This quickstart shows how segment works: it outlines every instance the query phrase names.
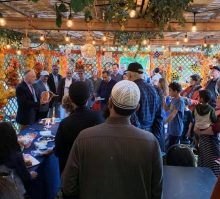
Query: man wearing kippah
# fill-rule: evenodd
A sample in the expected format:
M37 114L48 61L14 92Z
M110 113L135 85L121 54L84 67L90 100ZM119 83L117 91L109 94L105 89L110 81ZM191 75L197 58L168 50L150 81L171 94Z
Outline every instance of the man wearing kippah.
M135 82L139 88L140 90L141 95L140 100L140 108L132 115L131 119L131 123L137 127L138 127L142 129L153 133L156 138L157 138L160 145L162 151L166 150L165 149L165 141L163 125L162 107L162 103L161 99L158 94L157 90L151 84L147 83L144 79L144 73L142 65L136 62L134 63L130 63L128 67L127 72L128 79Z
M99 198L106 199L161 199L162 195L162 163L158 141L152 134L148 132L135 127L130 122L130 116L139 108L140 95L140 91L138 87L133 81L123 80L114 85L108 105L110 115L105 123L83 130L76 139L71 150L67 163L62 175L62 190L65 197L85 199L95 199Z

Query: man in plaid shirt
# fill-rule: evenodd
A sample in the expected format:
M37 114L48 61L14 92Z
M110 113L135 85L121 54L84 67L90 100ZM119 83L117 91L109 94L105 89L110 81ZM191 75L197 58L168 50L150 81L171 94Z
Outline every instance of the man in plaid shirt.
M145 130L148 131L152 132L157 139L163 152L165 149L165 143L163 122L162 109L162 102L160 97L157 91L153 86L148 83L143 79L143 75L144 71L142 65L138 63L132 63L128 65L127 73L128 79L135 82L138 86L140 90L141 94L140 103L140 107L138 111L132 115L131 119L131 123L135 126Z

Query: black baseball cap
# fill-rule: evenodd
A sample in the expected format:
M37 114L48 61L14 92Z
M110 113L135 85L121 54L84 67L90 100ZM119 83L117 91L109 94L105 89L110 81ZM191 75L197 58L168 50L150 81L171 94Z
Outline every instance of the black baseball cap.
M136 62L132 63L131 62L128 66L127 70L125 71L135 72L141 74L145 73L144 72L142 65Z
M220 72L220 67L218 66L214 66L210 69L213 70L214 69Z

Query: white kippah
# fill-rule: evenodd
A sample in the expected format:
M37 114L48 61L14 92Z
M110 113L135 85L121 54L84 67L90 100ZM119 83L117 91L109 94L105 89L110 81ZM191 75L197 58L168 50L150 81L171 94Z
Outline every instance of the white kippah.
M136 108L138 106L140 98L140 91L138 87L134 82L127 80L122 80L115 84L115 85L113 88L111 93L112 99L113 104L118 107L118 108L131 110Z

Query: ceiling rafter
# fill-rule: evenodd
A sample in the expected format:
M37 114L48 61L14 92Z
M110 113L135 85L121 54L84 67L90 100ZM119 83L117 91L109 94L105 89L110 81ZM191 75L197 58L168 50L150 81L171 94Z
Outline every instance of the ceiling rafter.
M74 26L71 29L66 26L65 20L61 27L62 28L58 28L55 23L55 19L39 18L32 18L27 28L27 17L18 17L16 18L5 18L7 22L5 26L0 28L18 29L22 29L26 28L29 29L33 29L33 26L37 30L55 30L78 31L88 31L88 27L90 31L121 31L121 26L117 23L107 24L97 20L93 20L92 23L86 23L84 19L73 19ZM147 31L158 31L159 29L152 23L150 23L143 19L129 19L125 26L125 31L138 31L142 32ZM201 32L206 31L204 32L215 31L220 31L220 20L208 22L197 22L197 32ZM169 24L171 27L171 31L168 28L163 31L166 32L191 32L192 22L186 22L184 27L180 25L176 22L170 22Z

